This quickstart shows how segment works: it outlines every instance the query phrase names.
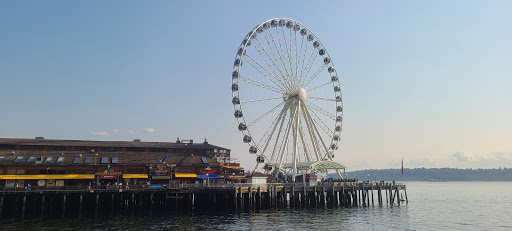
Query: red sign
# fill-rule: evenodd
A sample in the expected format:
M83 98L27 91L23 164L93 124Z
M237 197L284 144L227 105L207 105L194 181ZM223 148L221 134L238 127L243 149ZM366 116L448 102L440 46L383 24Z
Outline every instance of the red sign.
M117 175L102 175L101 174L100 179L117 179Z
M202 173L207 174L215 173L217 171L213 170L198 170Z

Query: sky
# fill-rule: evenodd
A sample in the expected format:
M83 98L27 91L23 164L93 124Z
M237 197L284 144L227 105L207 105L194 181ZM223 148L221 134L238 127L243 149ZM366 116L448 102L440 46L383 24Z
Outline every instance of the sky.
M232 157L238 159L247 169L254 166L256 157L250 154L238 130L231 101L231 70L239 44L253 27L268 19L282 17L295 19L310 28L327 48L340 77L343 94L344 113L343 130L335 160L347 166L347 171L376 168L400 168L403 157L405 167L438 167L483 168L512 167L512 22L512 1L393 1L68 1L0 1L0 137L27 138L42 136L48 139L175 141L177 137L202 142L206 137L211 144L231 149Z

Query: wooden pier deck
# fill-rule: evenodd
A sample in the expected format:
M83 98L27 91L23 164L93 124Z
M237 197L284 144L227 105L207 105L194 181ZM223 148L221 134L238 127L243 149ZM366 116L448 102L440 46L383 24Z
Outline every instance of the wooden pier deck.
M408 203L406 188L405 184L396 184L392 182L368 183L339 182L329 183L325 182L312 186L304 185L300 183L254 185L225 183L219 184L175 184L167 185L163 188L152 188L137 186L126 187L108 186L97 188L91 188L87 186L48 187L33 187L29 190L10 188L0 188L0 217L11 216L24 217L25 215L38 216L46 213L63 215L70 211L79 213L102 210L143 209L164 209L175 210L221 208L227 208L235 210L305 207L348 207L371 206L399 206L403 203Z

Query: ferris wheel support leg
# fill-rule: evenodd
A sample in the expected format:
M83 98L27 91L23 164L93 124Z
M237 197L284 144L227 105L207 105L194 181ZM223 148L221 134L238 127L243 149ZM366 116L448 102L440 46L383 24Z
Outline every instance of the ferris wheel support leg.
M298 143L299 127L300 119L298 118L300 114L296 113L296 123L295 129L294 146L293 164L292 181L293 182L295 182L297 171L296 161L297 161L296 157L298 153ZM300 101L297 101L297 104L296 111L297 113L300 109Z
M336 169L337 174L339 178L339 179L343 180L343 175L340 171L339 169Z

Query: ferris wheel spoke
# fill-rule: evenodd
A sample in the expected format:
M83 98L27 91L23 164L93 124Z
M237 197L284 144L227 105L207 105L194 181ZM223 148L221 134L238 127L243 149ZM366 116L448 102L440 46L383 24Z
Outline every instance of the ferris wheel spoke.
M307 87L312 81L318 77L321 72L325 69L326 65L324 64L318 68L316 72L312 74L310 78L309 78L307 82L304 83L304 87Z
M329 84L333 84L331 82L327 82L327 83L314 87L308 90L305 91L309 92L325 86Z
M275 78L272 74L267 71L267 70L251 57L249 55L245 55L244 57L248 57L249 59L244 58L244 60L248 63L256 70L259 72L276 86L284 91L285 91L286 87L285 85L281 85L275 82L267 75L269 75ZM268 73L264 73L265 70ZM248 60L250 59L251 61Z
M299 127L299 132L301 140L303 147L304 152L306 159L308 162L311 161L310 152L309 154L309 149L307 148L307 144L309 144L305 141L305 137L303 129L303 123L299 123L302 124ZM302 117L304 120L305 115L303 115ZM301 111L298 112L301 113Z
M304 63L305 58L307 50L307 46L308 44L306 41L306 45L305 49L303 49L304 41L306 37L304 36L302 36L300 52L297 58L297 73L299 73L300 70L302 70ZM298 74L298 81L299 85L300 86L301 86L302 80L302 74ZM302 54L303 52L304 50L304 55ZM299 68L299 64L300 62L300 66ZM301 57L302 57L304 58L301 59ZM301 62L302 59L302 63Z
M285 45L285 49L288 56L288 61L290 73L289 79L290 77L290 83L293 84L293 76L294 78L293 68L291 62L291 56L290 52L286 38L285 32L284 31L284 27L281 28L283 39ZM291 44L290 45L291 47Z
M279 141L281 137L281 132L283 132L283 126L286 119L285 117L289 108L289 104L288 104L284 107L283 111L283 115L280 126L278 130L278 133L275 139L275 142L273 148L272 154L270 159L271 161L275 161L274 156L275 158L276 150L277 150ZM264 149L264 153L266 151L267 147L267 145Z
M280 94L283 94L284 92L282 89L274 87L268 85L246 77L239 77L240 80L247 83L252 85L255 86L269 90Z
M269 130L262 136L265 137L268 132L272 127L272 131L269 135L265 142L264 147L261 151L262 154L266 153L266 151L277 128L279 124L281 124L281 128L284 121L284 115L287 109L289 104L285 104L285 105L280 112L278 116L274 121L270 127L269 125ZM258 147L260 147L260 145L258 142Z
M292 33L293 29L290 29L289 32L289 38L290 44L289 42L290 49L290 53L289 51L290 56L289 63L290 61L290 66L292 70L292 84L294 87L295 90L296 88L296 81L297 73L295 72L293 72L293 57L294 59L292 48L293 47L292 42Z
M309 117L307 111L306 106L304 106L301 108L303 112L304 118L308 132L310 138L312 142L311 143L313 147L313 151L317 160L321 159L320 158L319 149L320 151L319 143L315 133L311 124L312 122Z
M250 127L254 126L254 124L255 124L268 115L274 111L282 105L288 102L289 101L284 101L280 103L268 111L266 112L256 119L249 123L248 124L247 126Z
M336 116L322 108L316 105L310 101L308 104L310 107L312 109L319 112L320 113L324 115L333 120L336 120Z
M295 39L295 74L296 72L295 79L295 88L298 89L299 89L300 81L298 74L299 68L298 70L300 56L302 52L301 52L302 48L302 44L301 43L301 48L299 51L298 49L297 38L297 34L295 31L294 35Z
M290 83L290 78L291 74L289 74L287 66L285 61L283 57L285 55L282 47L281 36L280 36L278 28L276 26L276 33L278 37L279 49L279 54L280 54L279 58L282 62L284 70L285 68L287 82ZM277 47L276 48L277 50Z
M332 138L332 134L334 133L323 121L315 112L315 110L312 110L311 112L316 118L311 117L315 123L316 125L317 123L320 127L325 133L330 138Z
M282 149L283 152L281 153L279 157L280 157L279 164L281 165L283 162L283 157L287 156L285 152L286 152L288 148L287 146L289 142L289 137L291 129L292 131L293 126L292 126L296 119L297 108L295 107L294 106L293 115L289 121L286 137L283 141L282 146L284 146ZM287 160L286 158L285 161Z
M334 99L325 98L319 97L315 97L309 96L306 98L311 99L319 100L328 101L332 101L336 102L338 100Z
M286 69L284 70L286 71L284 74L280 67L278 59L275 54L274 51L274 49L272 49L272 46L269 41L267 35L265 31L264 33L263 33L269 49L272 54L273 60L272 58L274 66L278 69L278 70L282 77L282 80L287 82L289 80L285 77L288 75ZM281 56L273 38L272 34L269 30L269 34L271 38L273 44L276 49L276 53L278 53L280 60L282 60Z
M312 49L311 53L306 64L301 71L300 76L300 78L306 78L308 75L312 67L315 62L318 55L316 55L316 49Z
M266 58L265 58L257 47L258 46L254 45L255 48L264 61L270 69L272 71L273 75L278 82L279 82L284 86L288 85L284 83L283 83L279 77L279 75L275 73L275 71L273 67L268 63ZM259 45L262 50L263 50L266 55L270 60L271 61L273 66L277 67L274 62L265 49L259 41L258 39L255 39ZM279 70L279 74L282 75L282 74Z
M270 100L283 99L283 97L275 97L273 98L256 99L254 100L243 101L240 103L248 103L255 102L266 101Z
M319 140L322 145L321 148L322 146L327 154L329 152L328 148L323 140L321 135L317 128L316 123L312 117L311 116L310 112L308 108L308 106L305 106L308 119L309 119L313 129L316 133ZM320 149L319 151L321 151Z

